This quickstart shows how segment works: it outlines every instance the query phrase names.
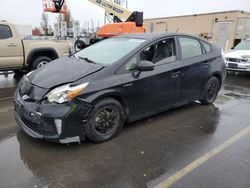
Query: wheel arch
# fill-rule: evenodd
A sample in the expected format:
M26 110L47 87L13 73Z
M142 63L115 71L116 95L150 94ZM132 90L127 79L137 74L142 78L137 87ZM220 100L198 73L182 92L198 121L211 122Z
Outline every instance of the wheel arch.
M99 94L99 92L93 96L89 99L89 102L94 105L98 103L99 101L110 98L117 100L122 106L124 110L125 119L126 117L127 119L129 112L129 108L127 103L126 102L126 101L119 92L113 91L103 91L101 92Z
M41 56L45 56L51 58L53 60L58 58L59 57L58 54L55 49L51 48L38 48L31 50L28 55L27 60L27 65L30 66L35 59Z
M219 72L215 72L210 76L212 77L216 77L218 80L220 84L220 89L222 85L222 74Z

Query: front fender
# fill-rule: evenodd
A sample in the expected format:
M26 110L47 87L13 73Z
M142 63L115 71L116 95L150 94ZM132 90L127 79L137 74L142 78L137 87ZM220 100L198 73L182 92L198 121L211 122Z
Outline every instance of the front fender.
M116 90L112 89L108 89L106 90L102 90L88 96L83 98L79 97L76 98L79 100L81 100L92 105L94 105L99 101L106 98L113 98L121 103L123 107L126 114L129 114L129 110L128 105L126 101L120 92Z
M104 98L110 97L112 96L121 97L121 94L115 90L111 89L109 89L105 90L97 91L97 92L86 97L83 98L85 99L81 99L80 95L78 98L77 96L77 98L91 104L95 104L98 101Z

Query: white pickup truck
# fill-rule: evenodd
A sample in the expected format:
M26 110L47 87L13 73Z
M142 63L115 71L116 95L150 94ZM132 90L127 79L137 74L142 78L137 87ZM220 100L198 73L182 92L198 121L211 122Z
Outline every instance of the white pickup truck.
M0 71L8 71L23 72L23 71L27 72L35 69L53 60L63 56L68 56L70 52L70 44L66 41L41 40L23 40L19 34L15 26L5 21L0 21Z

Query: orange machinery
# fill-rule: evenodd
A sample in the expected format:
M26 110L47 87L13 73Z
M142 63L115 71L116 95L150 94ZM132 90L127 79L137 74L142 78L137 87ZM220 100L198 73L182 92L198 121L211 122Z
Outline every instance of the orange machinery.
M110 23L106 24L100 28L97 32L97 37L106 38L115 36L123 34L136 33L143 33L145 32L145 28L143 25L143 12L130 12L130 11L115 3L108 0L87 0L94 4L104 9L107 14L113 17L113 22L115 23ZM65 2L65 0L43 0L43 7L45 12L60 13L65 13L67 10L67 6Z
M67 12L68 10L65 0L42 0L43 8L44 12L60 13L64 13L63 14Z

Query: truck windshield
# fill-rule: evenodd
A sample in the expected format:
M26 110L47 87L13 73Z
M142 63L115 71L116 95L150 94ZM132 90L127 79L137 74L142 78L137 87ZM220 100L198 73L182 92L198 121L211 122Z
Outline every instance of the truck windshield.
M247 41L243 41L238 44L234 49L237 50L250 50L250 40L245 40Z
M104 64L108 65L112 64L116 62L132 51L144 42L146 41L143 39L122 38L109 38L111 39L106 39L102 41L92 45L90 47L86 48L79 52L74 55L74 57L81 59L86 59L90 60L95 63L100 64Z

